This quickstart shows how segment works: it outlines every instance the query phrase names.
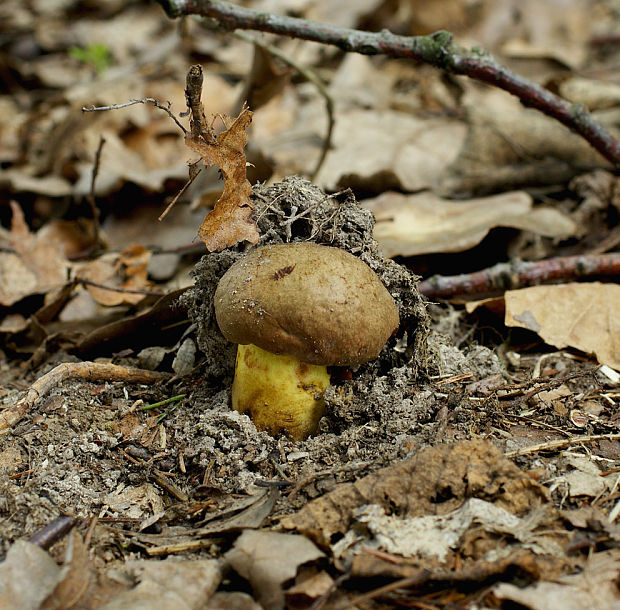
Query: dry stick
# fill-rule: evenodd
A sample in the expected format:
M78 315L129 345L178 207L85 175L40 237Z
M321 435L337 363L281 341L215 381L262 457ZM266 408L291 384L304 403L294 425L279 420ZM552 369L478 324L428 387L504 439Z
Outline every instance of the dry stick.
M203 80L203 73L201 65L192 65L187 73L185 93L187 107L190 114L190 119L191 135L194 137L203 137L207 143L213 144L216 140L212 129L208 125L201 100Z
M33 534L27 541L36 545L45 550L47 550L56 542L62 538L72 529L76 522L75 518L67 515L61 515L44 527Z
M62 363L35 381L24 396L14 404L6 407L0 414L0 434L5 433L21 419L29 409L33 408L39 398L64 381L71 379L80 379L86 381L120 381L128 383L153 384L169 377L167 373L161 373L142 369L128 368L113 364L86 362L75 363Z
M500 263L479 272L454 276L434 276L418 284L420 292L429 298L447 298L459 295L502 292L509 289L513 289L555 281L595 276L620 277L620 252L596 255L585 255L566 257L559 257L533 262L514 261L509 263Z
M577 133L586 140L609 161L620 168L620 143L596 122L582 104L573 104L500 65L490 54L477 47L467 50L453 42L452 33L443 31L427 36L408 37L395 35L385 29L379 32L368 32L332 26L303 19L288 17L250 9L219 0L158 0L170 18L176 18L185 15L199 15L215 20L224 30L245 29L256 30L333 45L347 52L355 52L368 55L385 55L389 57L410 59L426 63L454 74L465 75L476 80L498 87L516 96L524 106L534 108L555 119Z
M197 177L201 171L201 169L197 169L197 171L193 171L192 168L195 168L196 164L193 164L189 166L190 168L190 176L188 180L167 206L160 216L158 217L158 221L162 221L167 215L179 199L185 192L194 181Z
M605 434L578 436L566 439L555 440L526 447L505 453L505 457L512 458L526 455L543 451L557 450L584 443L591 443L600 440L613 440L620 439L620 433Z
M281 50L274 46L263 42L241 32L236 32L236 36L245 41L250 42L264 49L274 56L293 68L307 80L315 86L320 95L324 98L328 120L328 126L326 135L324 139L321 154L310 176L311 181L315 179L319 172L331 147L334 125L335 127L334 106L334 102L321 78L311 69L301 65L296 61L285 54Z
M102 135L95 155L95 158L91 178L90 194L86 198L90 208L94 224L94 234L93 243L95 248L97 247L99 240L99 236L100 228L99 224L100 218L100 213L96 205L95 194L95 185L100 166L103 147L106 141Z
M165 105L154 98L150 98L133 99L128 102L121 104L115 104L106 106L98 107L93 106L89 107L82 107L82 112L94 112L114 110L128 107L140 103L144 104L149 103L154 105L158 108L164 110L173 120L185 135L187 131L183 125L179 121L170 109L170 103Z

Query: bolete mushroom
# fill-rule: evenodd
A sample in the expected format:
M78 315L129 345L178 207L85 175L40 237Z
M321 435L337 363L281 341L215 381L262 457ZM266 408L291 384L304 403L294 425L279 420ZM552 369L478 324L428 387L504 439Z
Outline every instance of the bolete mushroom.
M305 242L266 246L254 250L231 266L221 279L214 295L215 316L221 332L230 341L238 344L232 395L233 408L242 413L249 413L257 428L275 435L285 430L294 440L302 440L315 433L324 410L323 393L331 381L326 366L355 366L375 358L399 325L398 310L392 297L378 277L363 261L342 249Z

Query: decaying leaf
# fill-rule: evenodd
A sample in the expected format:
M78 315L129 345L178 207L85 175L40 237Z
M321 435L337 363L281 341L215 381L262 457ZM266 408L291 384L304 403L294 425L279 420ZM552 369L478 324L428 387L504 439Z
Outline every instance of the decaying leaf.
M573 283L558 285L529 287L524 289L505 292L506 312L505 324L509 326L524 328L534 331L546 342L559 348L570 346L585 352L595 354L599 362L620 370L620 285L594 283Z
M219 167L224 178L224 190L212 211L207 215L198 231L198 235L210 252L218 251L242 241L257 243L259 236L256 224L252 217L253 206L250 200L252 189L246 175L246 159L244 151L247 138L246 130L252 119L252 112L245 108L228 128L208 141L201 136L188 133L186 137L186 145L202 157L205 166L215 165Z
M278 609L284 607L284 596L281 585L295 576L298 568L303 564L325 556L312 542L302 536L265 531L256 531L247 529L242 533L226 556L234 570L249 581L258 599L264 608Z
M219 585L221 578L221 567L217 561L209 559L186 560L180 561L172 558L159 561L128 561L119 571L122 575L117 579L124 583L128 578L135 583L134 587L117 595L105 605L106 610L137 610L145 608L172 608L186 610L206 607L207 602Z
M360 537L350 549L374 548L404 557L436 558L440 561L445 561L450 550L462 550L475 528L475 548L466 554L487 561L491 561L507 557L515 552L519 545L524 545L535 553L561 556L564 548L545 531L550 517L546 506L535 509L523 517L518 517L501 507L477 498L469 498L459 509L447 515L426 515L409 519L386 514L384 509L376 505L365 505L356 512L356 522L363 524L371 535L370 539ZM498 534L504 537L504 542L499 542L495 539ZM483 538L494 542L482 545Z
M46 293L49 289L63 285L67 277L67 269L70 265L63 252L63 244L58 241L45 238L44 232L32 233L26 223L22 209L16 203L10 202L13 215L11 229L9 236L10 246L15 252L0 252L0 305L9 306L30 295Z
M401 517L413 517L425 515L442 515L458 508L469 498L476 497L490 501L513 514L521 514L544 502L546 497L545 490L508 460L488 441L471 441L423 449L413 457L378 471L353 483L342 484L331 492L311 502L298 512L282 519L282 525L288 529L296 529L323 544L329 544L334 535L345 535L358 508L367 504L376 504Z
M376 198L365 200L362 204L372 210L377 220L374 235L386 256L412 256L421 254L462 251L477 245L491 229L498 226L511 227L532 231L540 235L565 238L577 232L577 226L569 217L550 207L533 207L531 196L523 191L514 191L493 196L462 201L452 201L439 197L431 192L408 195L395 192L386 192Z
M553 610L560 608L567 610L581 610L585 608L590 608L598 610L617 608L619 596L618 583L618 576L620 572L620 550L617 548L593 554L588 559L583 571L578 574L556 578L556 582L540 582L525 588L520 588L512 584L502 583L496 586L493 591L494 595L501 600L509 600L516 603L520 607L536 610Z
M135 304L141 301L145 297L142 293L116 291L115 289L140 291L149 289L151 285L147 278L147 272L148 264L151 254L144 246L135 244L130 246L122 252L105 254L97 259L84 264L77 274L77 278L106 286L106 288L86 284L86 288L92 297L99 303L106 306L114 306L122 303Z

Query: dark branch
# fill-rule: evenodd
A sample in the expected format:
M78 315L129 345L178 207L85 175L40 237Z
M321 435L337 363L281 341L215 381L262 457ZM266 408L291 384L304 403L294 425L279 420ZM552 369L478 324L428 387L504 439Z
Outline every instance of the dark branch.
M531 262L516 261L509 263L502 263L478 272L453 276L434 276L418 284L420 292L431 299L460 296L502 293L506 290L512 290L529 286L561 281L574 280L586 277L620 277L620 253L560 257Z
M570 103L538 85L519 76L497 63L491 55L476 48L467 50L454 43L450 33L441 31L429 36L406 37L395 35L386 30L374 33L336 27L307 20L278 15L249 9L219 0L158 0L169 16L175 18L185 15L200 15L215 21L220 27L227 30L242 29L257 30L336 46L344 51L373 55L379 54L394 58L405 58L427 63L451 73L467 76L505 90L519 98L524 106L534 108L560 122L588 141L599 153L620 168L620 143L595 121L583 105Z

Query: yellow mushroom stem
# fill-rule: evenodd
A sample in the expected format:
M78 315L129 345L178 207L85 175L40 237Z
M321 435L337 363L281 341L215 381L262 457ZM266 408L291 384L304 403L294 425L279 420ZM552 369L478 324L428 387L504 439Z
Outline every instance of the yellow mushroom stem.
M239 344L237 353L232 394L233 408L239 412L249 414L257 429L267 431L274 436L283 431L296 441L302 440L317 432L319 421L324 411L323 393L330 383L330 377L325 366L304 363L292 356L272 354L252 344L244 345Z

